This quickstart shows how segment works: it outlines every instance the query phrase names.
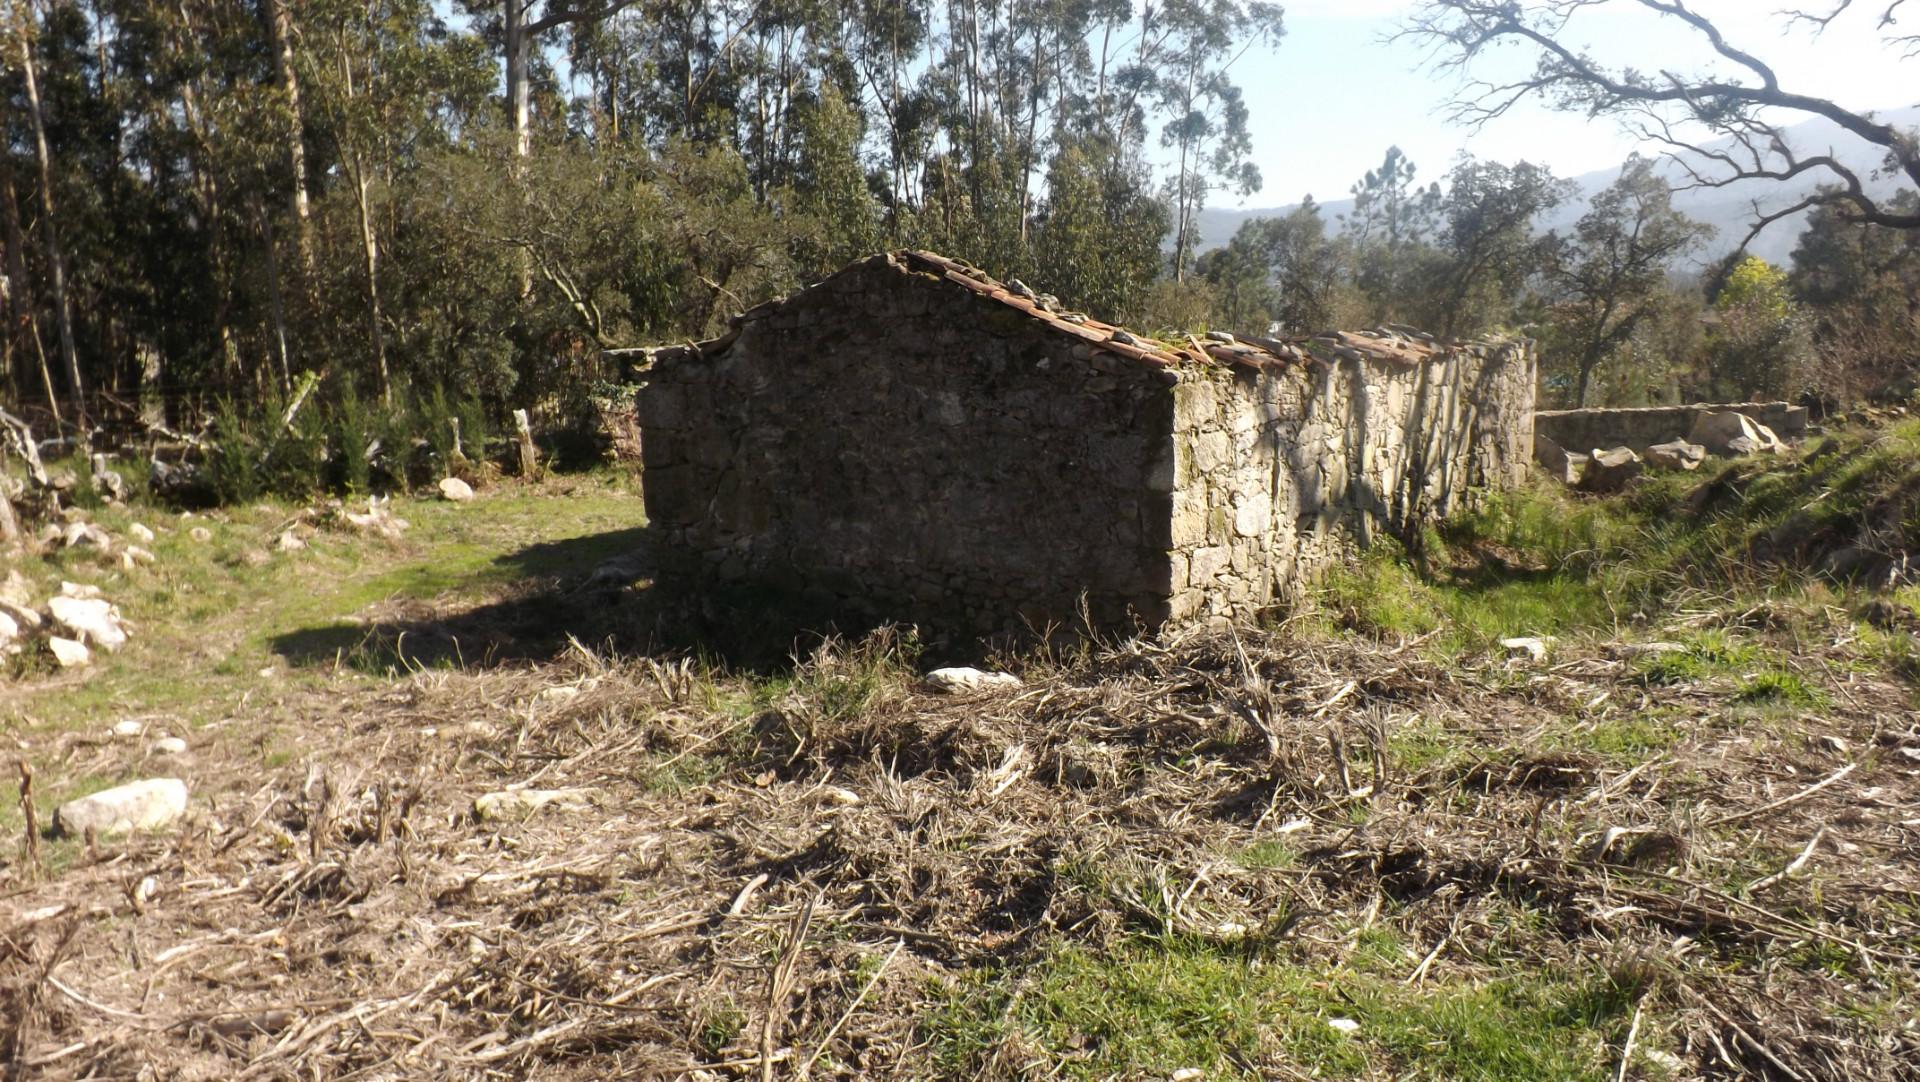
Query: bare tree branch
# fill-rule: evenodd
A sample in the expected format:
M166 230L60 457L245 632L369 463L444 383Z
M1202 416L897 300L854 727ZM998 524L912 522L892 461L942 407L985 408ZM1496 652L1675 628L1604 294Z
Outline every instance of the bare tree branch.
M1732 43L1715 23L1680 0L1428 0L1394 37L1426 43L1435 68L1465 75L1489 52L1501 46L1522 45L1536 56L1532 74L1507 82L1467 79L1449 109L1453 120L1478 128L1531 99L1591 117L1614 116L1640 118L1641 134L1666 146L1697 187L1722 187L1745 180L1786 181L1816 175L1825 182L1808 206L1833 206L1848 219L1902 229L1920 229L1920 215L1895 209L1893 201L1870 190L1864 179L1831 151L1803 157L1789 145L1781 128L1763 117L1763 110L1781 110L1825 119L1885 154L1885 175L1920 191L1920 137L1830 100L1788 89L1768 62ZM1717 59L1733 65L1732 73L1642 72L1624 64L1611 64L1569 45L1569 25L1582 13L1608 6L1639 8L1677 24ZM1906 45L1908 57L1920 49L1920 35L1893 35L1896 16L1908 0L1876 0L1878 30L1886 42ZM1826 11L1791 10L1779 13L1792 25L1811 25L1816 35L1854 6L1856 0L1835 0ZM1704 140L1675 136L1678 124L1696 125L1731 141L1728 149L1709 148ZM1807 206L1777 211L1756 210L1757 230Z

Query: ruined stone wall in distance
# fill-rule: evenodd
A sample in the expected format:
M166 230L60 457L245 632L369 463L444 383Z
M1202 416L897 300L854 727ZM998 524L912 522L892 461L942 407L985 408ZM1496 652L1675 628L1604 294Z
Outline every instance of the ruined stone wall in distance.
M881 256L845 270L816 288L749 313L733 342L705 357L689 349L659 360L638 398L645 438L643 488L658 552L681 573L770 587L813 612L919 622L974 633L1072 624L1083 590L1095 621L1122 627L1135 616L1153 625L1165 616L1170 485L1171 375L1138 362L1103 354L944 279L902 272Z
M1531 341L1476 342L1417 365L1368 360L1319 363L1264 371L1184 369L1176 395L1170 618L1176 623L1227 618L1298 594L1328 565L1382 532L1396 535L1409 523L1437 520L1461 508L1474 492L1511 486L1523 480L1531 454L1535 359Z
M1698 416L1708 412L1738 412L1765 426L1784 439L1804 438L1809 420L1806 408L1781 401L1632 408L1609 408L1545 411L1535 414L1535 432L1567 450L1581 453L1625 445L1640 453L1651 446L1687 436Z

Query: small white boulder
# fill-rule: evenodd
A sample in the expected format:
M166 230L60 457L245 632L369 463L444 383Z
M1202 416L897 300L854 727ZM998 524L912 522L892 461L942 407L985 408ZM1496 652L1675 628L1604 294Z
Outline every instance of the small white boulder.
M970 692L1006 688L1015 688L1022 685L1022 681L1015 675L1004 672L987 672L971 667L948 667L934 670L927 674L926 681L933 689L947 693Z
M474 497L474 493L470 485L458 478L449 477L440 481L438 485L439 491L444 498L452 502L462 503L471 501Z
M155 539L155 533L148 527L139 523L133 523L128 530L130 535L143 544L152 544Z
M49 614L56 625L72 633L74 638L112 652L116 651L129 640L115 607L103 599L95 598L82 599L62 596L51 599L48 603Z
M1529 637L1511 637L1500 640L1500 645L1515 657L1525 656L1536 662L1545 661L1553 640L1549 637Z
M91 660L91 653L83 643L58 636L50 636L47 640L48 647L60 668L74 668L88 665Z
M188 749L188 745L186 741L178 737L166 736L153 741L149 750L153 755L178 755L186 753Z
M186 812L189 792L184 781L176 778L158 778L129 783L63 804L55 811L54 824L59 831L70 836L80 836L90 829L101 835L160 830L172 824Z
M577 811L590 807L602 798L600 790L588 788L572 788L551 790L525 789L490 792L475 799L472 809L477 820L494 821L505 819L523 819L546 808L564 811Z

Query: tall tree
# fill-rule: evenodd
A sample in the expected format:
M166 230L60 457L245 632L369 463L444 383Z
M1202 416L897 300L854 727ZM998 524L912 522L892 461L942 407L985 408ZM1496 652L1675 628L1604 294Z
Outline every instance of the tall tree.
M1594 198L1587 213L1577 223L1567 251L1552 276L1561 301L1556 321L1575 372L1574 406L1585 408L1595 369L1631 339L1642 320L1655 311L1655 304L1675 260L1704 241L1711 230L1672 209L1670 185L1655 172L1650 161L1636 156L1630 160L1617 180Z
M1171 0L1157 11L1151 3L1143 9L1140 32L1144 40L1156 32L1156 17L1164 28L1153 56L1152 100L1165 121L1160 142L1174 154L1174 170L1167 183L1174 216L1173 274L1182 281L1198 246L1197 217L1212 190L1223 185L1245 196L1261 188L1261 176L1252 161L1248 114L1240 89L1230 78L1230 70L1252 48L1276 45L1283 35L1282 11L1276 4L1231 0Z
M1464 159L1450 173L1447 190L1440 207L1441 227L1436 241L1445 260L1437 266L1439 281L1429 284L1430 318L1442 333L1450 336L1471 333L1499 320L1531 277L1546 269L1553 243L1533 231L1536 217L1565 200L1573 191L1572 183L1556 179L1548 169L1525 162L1511 165Z
M48 265L60 350L67 376L74 423L84 430L88 423L88 411L75 341L72 307L68 292L68 271L66 251L61 238L53 188L53 169L47 137L44 112L39 92L35 51L37 20L32 3L8 6L17 24L6 28L15 46L21 73L39 180L38 188L42 214L41 229Z

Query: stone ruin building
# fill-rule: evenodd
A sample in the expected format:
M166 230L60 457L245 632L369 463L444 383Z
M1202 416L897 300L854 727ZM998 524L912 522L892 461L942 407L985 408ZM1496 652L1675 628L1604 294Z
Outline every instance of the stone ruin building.
M1524 477L1531 451L1535 358L1531 341L1496 339L1450 345L1399 329L1284 340L1209 338L1160 343L1069 311L1017 282L1003 284L960 261L904 250L860 260L814 286L745 312L720 339L657 351L638 395L645 503L665 579L751 584L800 601L808 611L855 619L892 619L981 633L1079 626L1160 628L1235 617L1288 599L1353 545L1381 532L1397 534Z

